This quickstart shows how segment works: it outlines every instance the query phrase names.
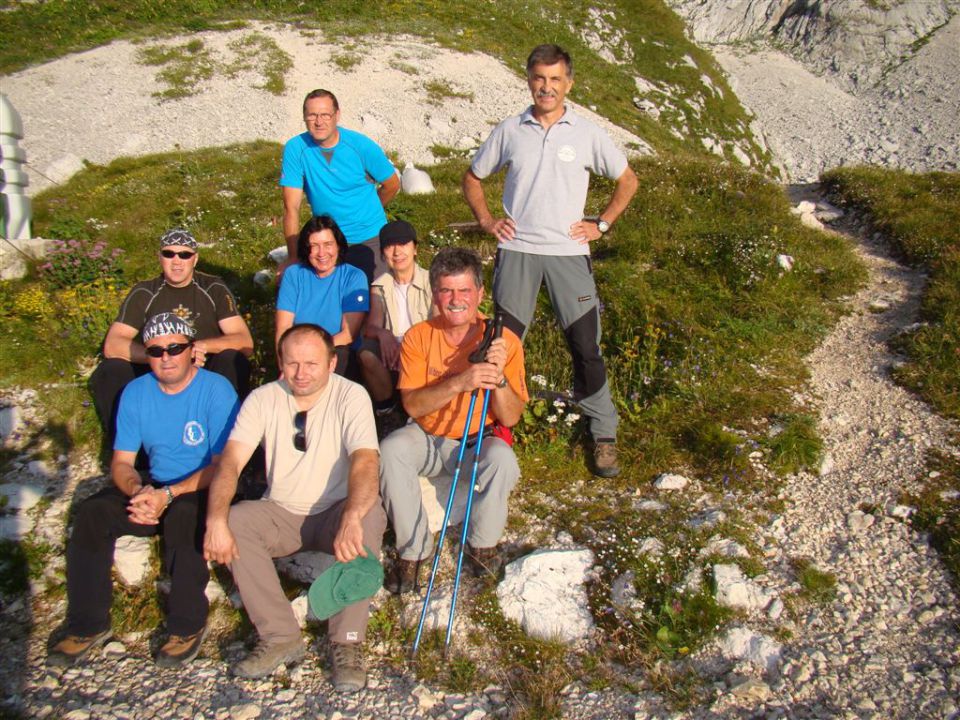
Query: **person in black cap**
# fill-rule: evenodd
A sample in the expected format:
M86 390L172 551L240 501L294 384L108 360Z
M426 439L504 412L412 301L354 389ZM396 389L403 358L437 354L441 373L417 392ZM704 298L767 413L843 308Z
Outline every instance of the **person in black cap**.
M183 229L173 229L163 235L159 243L159 260L162 272L159 276L135 285L124 300L117 317L108 330L103 345L103 360L90 378L90 387L98 414L106 431L108 443L112 446L115 433L118 399L124 387L134 379L149 372L148 358L144 344L138 338L148 319L162 312L172 313L193 329L191 352L195 365L227 378L242 400L249 391L250 364L248 359L253 351L253 341L249 328L238 310L234 296L221 278L195 271L198 260L198 243L191 233Z
M372 398L381 436L400 424L406 419L397 401L395 390L396 377L400 369L400 347L404 334L410 327L431 317L433 313L432 290L428 272L416 262L417 252L417 238L415 230L411 224L401 219L385 224L379 234L381 256L389 270L376 278L371 286L370 299L370 311L364 331L364 339L359 356L362 365L364 382Z

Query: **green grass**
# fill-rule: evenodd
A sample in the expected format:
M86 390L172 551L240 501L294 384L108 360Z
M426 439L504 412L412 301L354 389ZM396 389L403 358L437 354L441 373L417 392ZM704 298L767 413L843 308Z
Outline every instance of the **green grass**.
M804 414L792 414L780 419L778 423L777 432L767 439L765 444L770 452L769 463L774 469L783 474L790 474L805 470L816 471L823 454L823 443L817 432L815 417Z
M823 181L839 205L863 212L874 227L890 240L907 262L923 268L930 274L930 280L922 302L922 326L900 337L894 346L908 355L911 361L894 372L896 379L918 393L944 415L960 419L960 173L933 173L918 175L874 168L835 169L824 176Z
M163 100L177 99L197 94L201 82L211 79L216 71L216 63L210 51L200 39L194 39L182 44L173 46L154 45L141 48L138 52L138 60L145 65L161 67L156 79L168 87L153 95Z
M820 570L809 559L795 559L792 564L801 588L800 595L805 599L819 603L826 603L832 601L836 595L836 577L831 573Z
M447 99L466 99L473 103L474 95L472 92L466 92L457 90L448 81L442 80L431 80L424 84L428 100L435 104L440 104Z

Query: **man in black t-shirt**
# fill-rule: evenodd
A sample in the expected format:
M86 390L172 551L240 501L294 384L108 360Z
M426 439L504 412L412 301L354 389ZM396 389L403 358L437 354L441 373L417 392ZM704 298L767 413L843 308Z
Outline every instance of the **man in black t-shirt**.
M109 328L103 346L104 359L91 376L90 385L97 411L106 430L111 447L115 431L116 411L121 390L133 379L149 371L145 349L139 338L141 330L149 318L167 311L188 323L194 330L192 351L194 364L224 376L231 382L242 401L249 391L250 364L248 359L253 350L253 341L248 326L238 311L234 296L221 278L196 271L198 242L187 230L173 229L161 237L159 257L162 275L134 286L124 301L116 319Z

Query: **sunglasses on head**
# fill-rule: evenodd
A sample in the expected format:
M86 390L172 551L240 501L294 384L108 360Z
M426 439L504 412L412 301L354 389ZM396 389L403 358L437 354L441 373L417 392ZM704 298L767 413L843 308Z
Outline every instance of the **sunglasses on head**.
M306 429L307 411L300 411L295 414L294 421L294 425L297 431L293 438L293 442L295 449L301 452L305 452L307 448L305 429Z
M193 345L192 341L185 343L172 343L166 346L151 346L146 348L147 355L154 358L159 358L163 357L164 353L172 357L180 354Z
M192 251L175 251L167 249L163 249L160 253L164 258L171 259L175 257L178 257L183 260L187 260L193 257L196 253Z

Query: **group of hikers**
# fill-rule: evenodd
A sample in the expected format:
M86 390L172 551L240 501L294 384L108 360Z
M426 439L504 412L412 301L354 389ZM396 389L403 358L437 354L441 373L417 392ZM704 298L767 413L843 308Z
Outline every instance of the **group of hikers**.
M224 281L196 270L200 246L190 231L170 230L159 241L160 275L132 288L104 339L103 360L91 378L91 389L112 450L111 485L78 505L67 550L67 617L47 650L50 665L74 665L110 637L111 569L115 540L122 535L163 536L163 564L172 581L166 608L167 639L154 658L160 667L178 667L197 656L207 627L209 561L228 565L259 641L230 671L238 677L259 678L302 659L307 649L273 561L305 549L331 553L339 564L379 559L387 523L394 529L397 555L383 585L397 595L418 589L421 566L434 549L418 478L453 472L461 447L480 447L465 549L467 566L477 577L501 570L498 546L506 524L508 496L521 474L507 430L519 421L528 398L522 345L543 280L573 358L574 393L593 435L592 472L601 477L617 476L617 420L600 351L599 305L588 245L608 232L636 192L637 180L624 155L605 132L564 103L574 81L571 57L557 45L539 45L527 59L527 78L533 105L498 125L478 150L462 180L463 194L481 228L498 239L492 295L504 329L493 338L479 309L485 293L480 256L470 248L443 247L426 270L418 264L416 230L405 221L387 222L384 209L400 188L398 173L375 141L340 126L337 97L325 90L311 91L302 104L306 131L285 143L280 179L289 260L279 267L275 344L280 379L250 390L250 361L255 341ZM328 599L332 684L338 692L356 692L367 684L362 650L369 613L369 596ZM614 180L613 194L597 217L583 217L591 173ZM238 479L248 462L262 466L267 486L262 498L237 500ZM490 213L482 183L506 168L502 218ZM477 392L488 395L489 412L475 414L471 401ZM312 215L301 228L299 215L305 193Z

